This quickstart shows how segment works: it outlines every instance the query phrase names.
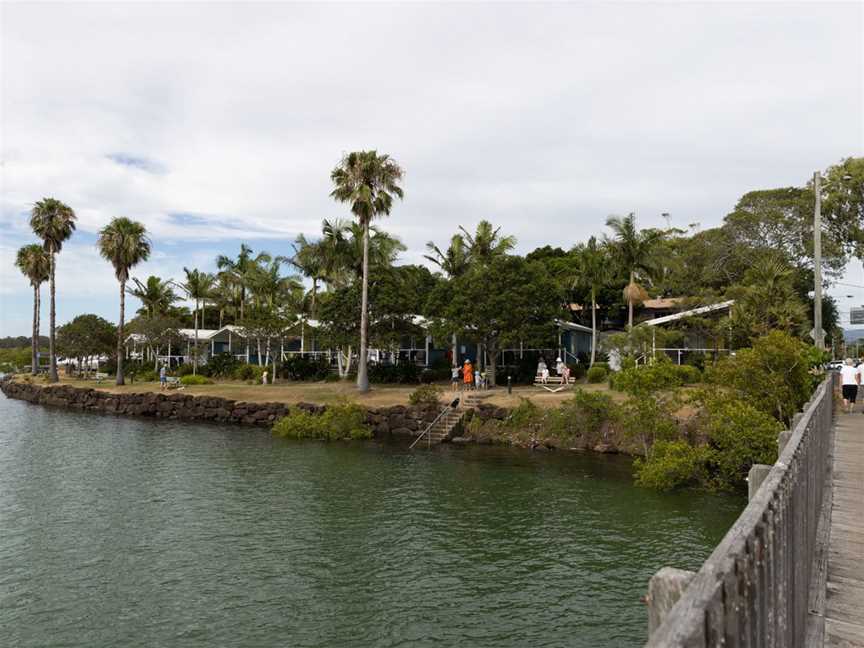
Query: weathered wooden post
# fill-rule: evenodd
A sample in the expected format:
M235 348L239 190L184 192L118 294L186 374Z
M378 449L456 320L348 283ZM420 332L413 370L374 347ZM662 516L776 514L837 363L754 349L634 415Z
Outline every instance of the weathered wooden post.
M648 594L646 600L648 606L649 626L649 637L662 623L664 618L681 597L694 576L696 572L669 567L663 567L652 576L649 582Z
M750 469L747 477L748 487L748 501L752 500L755 496L759 488L770 472L772 466L763 464L753 464Z

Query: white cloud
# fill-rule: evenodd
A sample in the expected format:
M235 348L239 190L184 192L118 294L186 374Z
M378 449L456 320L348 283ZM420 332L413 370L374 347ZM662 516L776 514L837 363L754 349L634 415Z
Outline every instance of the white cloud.
M212 242L214 248L319 231L320 219L345 214L329 197L329 171L344 151L372 146L392 154L407 168L405 199L386 226L405 240L415 259L426 240L445 241L457 227L487 217L518 236L524 249L547 242L566 246L599 230L607 214L637 211L643 224L660 224L660 212L671 212L674 223L716 224L747 189L803 183L813 170L864 150L861 6L853 4L715 3L414 5L176 4L6 4L2 4L0 114L2 260L27 238L25 214L34 200L52 194L76 208L82 235L92 235L114 215L142 219L165 256L158 270L189 265L183 243ZM114 293L110 273L75 289L107 310ZM0 295L24 295L6 267L0 270ZM68 265L94 263L93 254L70 244Z

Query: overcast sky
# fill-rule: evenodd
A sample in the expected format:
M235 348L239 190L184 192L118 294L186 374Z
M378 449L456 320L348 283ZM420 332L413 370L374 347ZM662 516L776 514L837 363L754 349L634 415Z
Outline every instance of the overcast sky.
M485 217L517 236L522 254L544 243L566 247L602 231L606 216L636 211L640 226L662 225L661 212L670 212L673 226L716 226L746 190L803 184L813 171L864 151L864 11L861 3L738 3L350 5L226 4L0 4L0 157L0 336L30 334L31 291L13 265L15 249L33 239L27 224L29 208L42 197L53 196L75 208L79 229L58 258L58 324L86 311L117 321L117 285L110 267L95 251L95 233L115 215L144 221L152 236L155 254L132 274L180 277L183 265L213 270L216 253L235 254L241 242L286 255L296 234L316 235L322 219L348 215L329 198L329 173L344 152L371 147L390 154L406 169L405 198L383 225L406 242L405 262L419 262L426 240L445 243L460 224L470 228ZM864 303L864 289L837 287L842 306ZM860 262L850 269L847 281L864 286Z

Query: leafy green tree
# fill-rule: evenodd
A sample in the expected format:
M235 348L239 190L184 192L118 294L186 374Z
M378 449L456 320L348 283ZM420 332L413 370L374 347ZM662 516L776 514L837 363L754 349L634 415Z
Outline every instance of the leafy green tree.
M31 371L34 376L38 371L38 361L41 295L41 284L48 280L50 276L50 258L43 247L35 243L21 247L17 252L15 264L23 274L27 277L34 292L32 324L31 349Z
M643 273L648 277L652 273L655 259L654 255L658 244L663 238L663 233L656 230L639 230L636 225L635 214L631 213L625 217L609 217L606 224L613 231L613 237L606 240L615 258L622 269L629 273L629 281L622 294L628 306L628 326L633 327L633 316L634 302L644 300L645 296L645 290L635 282L639 273Z
M486 347L489 356L488 379L490 386L496 385L496 366L498 352L508 343L517 343L521 339L545 333L551 337L554 327L554 319L560 313L561 299L556 286L537 264L530 264L520 257L502 256L491 260L487 266L473 266L469 272L437 288L432 295L429 308L443 319L442 328L451 332L469 332Z
M120 314L116 341L117 361L116 385L124 385L123 356L126 282L128 281L130 269L150 257L151 247L144 225L124 217L114 219L100 231L98 242L100 254L113 265L120 287Z
M184 266L184 272L186 276L186 281L181 285L188 297L195 301L194 320L194 343L196 351L193 355L193 375L197 375L199 340L198 332L199 328L199 320L198 315L199 311L206 302L211 296L215 282L213 275L196 269L190 270Z
M78 316L68 323L58 328L57 333L57 347L60 353L68 358L77 358L79 370L84 358L98 357L102 355L110 355L115 349L117 330L115 326L102 318L92 314L86 314Z
M403 198L403 190L399 184L404 174L402 168L386 154L379 156L375 150L354 152L347 154L332 172L331 177L334 187L331 196L339 202L349 203L351 211L363 230L362 281L360 337L360 353L358 364L357 386L359 391L366 392L369 388L367 368L367 352L369 256L369 227L373 219L390 213L394 197Z
M152 317L146 316L140 316L131 321L128 328L130 332L138 335L142 343L149 351L154 363L154 371L158 369L158 357L162 348L167 346L169 351L168 355L172 355L170 351L172 346L176 349L181 348L184 341L179 332L182 327L182 323L174 317L158 314Z
M35 203L31 211L30 224L32 230L43 242L43 246L49 257L49 273L50 299L49 322L49 355L50 359L49 382L55 382L59 380L57 368L55 345L56 311L56 286L55 282L56 254L60 252L64 242L70 238L75 229L76 216L72 208L53 198L45 198Z
M127 293L141 301L143 307L138 310L138 315L145 315L150 318L167 315L175 302L179 300L179 296L174 292L174 283L170 280L164 280L156 276L151 275L143 282L136 278L132 278L133 286L127 288Z
M826 178L823 185L825 196L822 212L824 221L833 239L840 242L859 259L864 259L864 157L849 157L830 167L826 172Z

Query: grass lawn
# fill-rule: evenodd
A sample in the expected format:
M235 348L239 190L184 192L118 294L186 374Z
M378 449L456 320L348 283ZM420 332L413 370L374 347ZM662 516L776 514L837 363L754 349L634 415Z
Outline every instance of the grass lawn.
M242 401L329 404L342 397L372 407L381 407L408 403L408 397L416 386L394 385L373 385L367 394L358 394L352 382L287 382L274 385L251 385L237 381L224 381L212 385L186 386L182 392L186 394L215 396ZM555 407L572 396L573 388L554 394L532 386L514 387L510 396L504 386L484 392L486 402L500 406L511 407L517 406L521 398L528 398L540 407ZM158 382L137 382L118 387L109 379L99 384L92 380L69 379L61 376L61 384L93 388L115 393L151 392L161 390ZM609 391L608 383L596 384L582 384L578 386L589 391ZM443 390L442 402L454 396L447 385L442 385ZM624 399L623 395L617 392L611 392L616 399ZM175 389L165 393L175 393Z

